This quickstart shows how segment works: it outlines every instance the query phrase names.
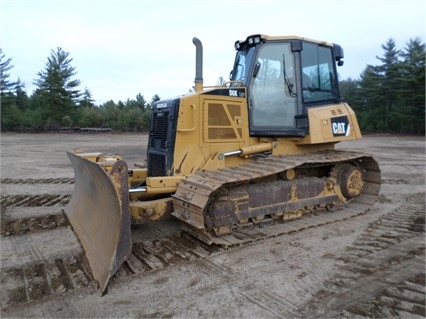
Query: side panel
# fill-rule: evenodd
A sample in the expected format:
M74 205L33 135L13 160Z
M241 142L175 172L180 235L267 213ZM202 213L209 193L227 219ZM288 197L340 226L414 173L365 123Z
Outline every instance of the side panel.
M335 143L340 141L360 139L362 137L355 114L348 104L344 103L321 107L308 108L309 135L297 142L298 145L326 143Z
M216 169L234 162L241 162L241 158L236 157L219 160L218 155L221 153L238 150L243 147L249 145L248 120L247 104L244 92L241 97L232 95L228 92L237 90L226 88L220 88L222 89L207 93L189 95L182 97L178 115L174 153L174 175L192 175L197 171L203 169ZM238 89L243 91L243 88Z
M201 131L201 115L200 94L195 93L181 97L177 121L176 134L176 138L174 148L174 154L173 175L178 176L187 176L193 174L203 166L206 160L201 148Z

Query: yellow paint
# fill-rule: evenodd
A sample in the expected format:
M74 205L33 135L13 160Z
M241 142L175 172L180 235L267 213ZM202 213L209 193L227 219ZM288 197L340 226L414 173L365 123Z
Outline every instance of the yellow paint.
M194 93L181 97L181 102L176 136L174 156L174 175L184 177L189 176L200 170L214 170L240 164L251 159L245 155L270 151L273 155L286 154L300 154L330 149L334 149L335 144L341 141L361 138L361 133L354 113L348 104L344 103L308 108L309 135L302 137L250 137L249 131L247 99L243 97L231 97L220 95L207 94L213 89L205 89L203 93ZM330 118L339 116L348 116L351 128L350 135L334 137L331 128ZM240 155L224 157L220 155L235 151L241 151Z

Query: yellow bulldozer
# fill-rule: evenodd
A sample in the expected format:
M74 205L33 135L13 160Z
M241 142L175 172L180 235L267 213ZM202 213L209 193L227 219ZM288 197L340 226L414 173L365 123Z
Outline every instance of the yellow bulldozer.
M368 154L338 150L334 146L341 141L360 139L361 134L354 111L341 98L338 85L337 67L343 65L343 50L340 45L294 36L270 36L257 34L235 42L236 55L229 81L220 86L205 87L203 83L202 42L196 38L192 39L196 49L196 74L194 91L175 98L158 101L152 104L146 168L130 168L120 156L100 153L67 153L75 173L75 188L66 212L68 218L84 249L94 277L103 293L110 278L131 253L131 224L138 224L168 218L175 218L181 222L182 230L208 244L228 246L245 241L239 235L246 229L261 227L264 232L288 221L326 212L338 208L350 209L352 201L361 201L369 208L377 198L381 183L380 170L376 161Z

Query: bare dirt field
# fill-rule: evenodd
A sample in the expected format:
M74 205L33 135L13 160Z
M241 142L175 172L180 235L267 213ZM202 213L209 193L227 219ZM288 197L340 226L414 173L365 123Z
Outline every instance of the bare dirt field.
M228 249L205 245L180 231L176 220L166 220L154 226L136 226L132 227L133 251L130 257L111 280L104 296L98 294L83 252L63 212L70 199L74 185L73 171L64 152L79 148L86 151L110 152L122 155L129 165L143 162L146 157L147 134L39 134L1 134L1 317L74 318L124 318L327 318L382 317L425 318L425 137L382 135L365 136L361 141L340 143L337 148L371 153L378 162L382 172L382 186L378 200L366 214L340 221L302 229L283 235Z

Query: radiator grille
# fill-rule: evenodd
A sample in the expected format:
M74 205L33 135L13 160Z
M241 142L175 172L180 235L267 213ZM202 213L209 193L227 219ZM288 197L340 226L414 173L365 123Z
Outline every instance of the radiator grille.
M160 176L166 176L166 159L165 155L156 154L152 152L149 156L149 171L150 169L149 175L153 177Z
M153 127L155 128L152 133L151 142L151 147L165 149L166 147L167 136L169 119L169 112L163 112L161 113L154 113L153 116Z
M160 101L155 103L152 108L150 128L150 133L147 153L148 165L148 176L152 177L171 176L173 175L174 147L175 146L176 130L180 99L176 98L177 99Z

